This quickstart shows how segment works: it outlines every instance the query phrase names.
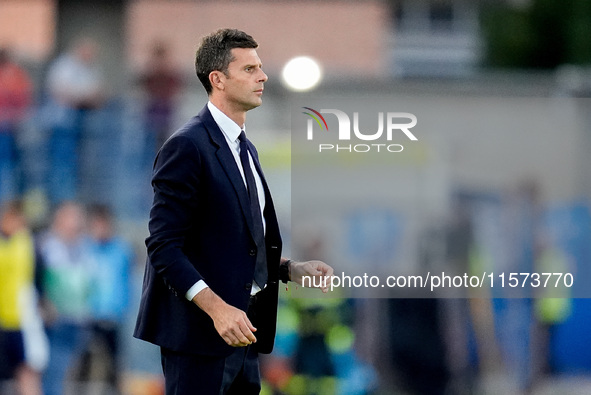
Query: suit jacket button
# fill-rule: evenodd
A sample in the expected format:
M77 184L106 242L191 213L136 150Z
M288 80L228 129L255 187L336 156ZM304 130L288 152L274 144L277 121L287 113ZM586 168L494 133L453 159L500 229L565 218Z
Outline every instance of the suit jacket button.
M248 290L250 290L252 288L252 284L250 283L246 283L245 285L245 289Z
M250 256L256 256L256 251L255 249L251 249L249 252Z

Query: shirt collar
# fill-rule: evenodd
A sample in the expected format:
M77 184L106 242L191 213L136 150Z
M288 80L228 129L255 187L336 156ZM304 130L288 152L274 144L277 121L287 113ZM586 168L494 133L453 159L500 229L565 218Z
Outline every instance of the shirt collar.
M220 128L223 133L229 141L235 142L238 138L242 130L245 130L244 125L242 128L238 125L231 119L214 105L210 100L207 104L209 110L214 120Z

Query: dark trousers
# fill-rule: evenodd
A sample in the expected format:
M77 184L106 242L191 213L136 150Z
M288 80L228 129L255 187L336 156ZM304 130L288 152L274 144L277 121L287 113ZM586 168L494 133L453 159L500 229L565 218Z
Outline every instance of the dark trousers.
M255 347L251 346L235 348L231 355L224 357L195 355L180 353L161 348L161 360L165 379L166 395L192 395L196 394L209 395L250 395L259 394L261 388L258 355Z
M261 382L258 355L255 345L250 345L246 347L236 347L228 357L197 355L175 352L161 347L161 359L165 380L166 395L259 395L261 388ZM252 296L246 313L252 322L256 321L256 316L254 306L257 296Z

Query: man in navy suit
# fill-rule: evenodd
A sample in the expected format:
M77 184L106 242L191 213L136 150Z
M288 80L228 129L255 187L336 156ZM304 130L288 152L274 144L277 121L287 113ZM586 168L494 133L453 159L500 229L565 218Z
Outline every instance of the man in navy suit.
M279 281L302 283L302 276L332 276L333 268L320 261L297 262L281 257L282 244L272 198L259 163L257 152L244 133L246 112L261 105L264 83L268 80L256 51L258 45L252 37L238 30L221 29L204 38L196 54L196 73L210 97L207 105L164 144L156 158L152 181L154 196L149 225L150 235L146 240L148 252L141 303L134 336L160 346L167 395L222 394L258 394L260 390L258 353L270 353L274 342Z

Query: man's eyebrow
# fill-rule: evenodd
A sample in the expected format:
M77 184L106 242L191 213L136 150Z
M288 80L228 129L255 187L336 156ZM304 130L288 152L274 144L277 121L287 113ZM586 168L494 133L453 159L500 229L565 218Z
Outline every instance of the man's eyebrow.
M262 69L262 63L258 63L254 64L247 64L243 67L245 68L254 67L261 67Z

